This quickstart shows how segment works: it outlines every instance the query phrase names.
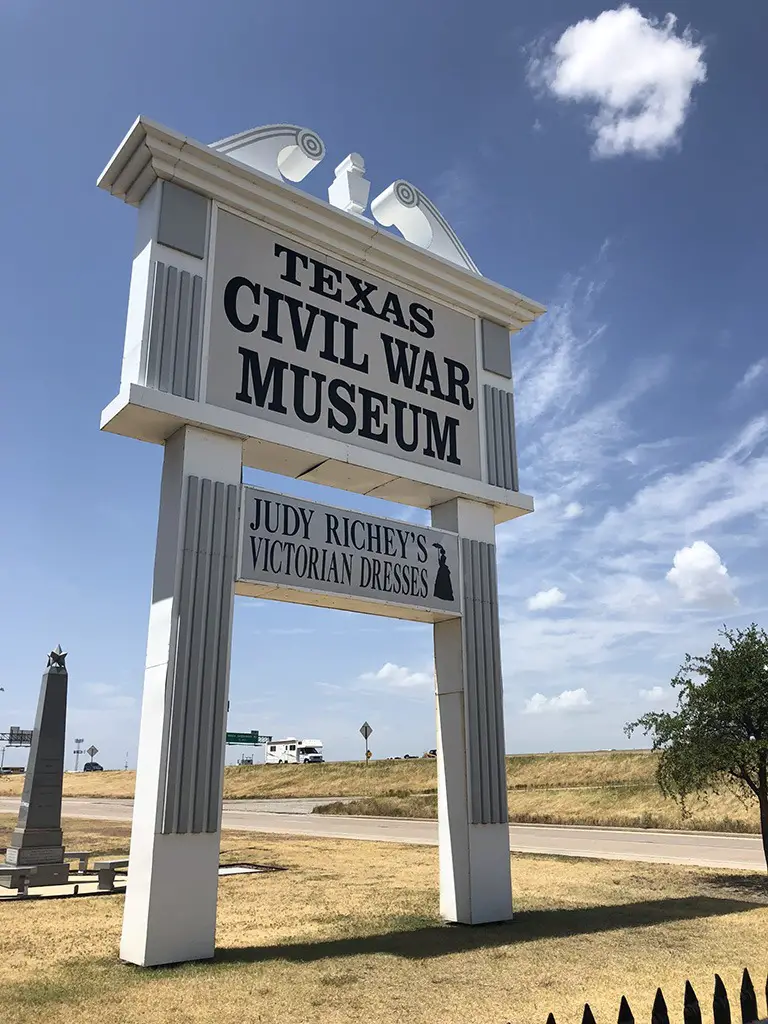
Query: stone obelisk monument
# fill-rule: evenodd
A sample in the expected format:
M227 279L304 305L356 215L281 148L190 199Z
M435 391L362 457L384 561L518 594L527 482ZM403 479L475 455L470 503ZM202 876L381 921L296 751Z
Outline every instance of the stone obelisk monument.
M65 663L66 655L59 646L49 655L47 669L43 675L30 753L17 825L7 848L6 863L15 866L36 866L34 885L48 885L66 883L69 875L69 864L65 863L61 821L68 675Z

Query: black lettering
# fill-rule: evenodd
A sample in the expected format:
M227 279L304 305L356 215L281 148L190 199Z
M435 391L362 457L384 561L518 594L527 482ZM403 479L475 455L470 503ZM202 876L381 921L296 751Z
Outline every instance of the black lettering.
M291 363L291 367L294 377L294 390L293 401L294 411L297 417L306 423L314 423L319 420L322 410L322 393L323 385L326 380L325 375L312 370L311 376L315 382L314 410L310 413L306 411L304 394L306 378L311 374L306 368Z
M390 382L394 384L402 384L409 389L413 389L417 357L420 350L418 346L382 333L381 338L385 348L385 355ZM393 356L392 346L397 345L397 357ZM407 351L410 355L410 362L408 358Z
M393 564L393 594L400 594L402 589L402 568L399 562Z
M351 308L359 310L372 316L378 315L368 298L369 295L378 290L377 286L366 282L354 276L347 273L346 277L352 286L355 293L351 298L346 300L345 304Z
M395 532L394 528L385 525L384 530L384 553L389 557L394 557L395 553Z
M419 583L419 574L420 570L414 566L410 567L410 592L412 596L416 597L418 592L417 590Z
M352 568L353 564L352 557L349 553L341 552L342 564L342 577L340 581L342 585L350 585L352 578Z
M279 528L279 503L274 503L270 500L264 501L264 524L266 532L274 534L278 532ZM271 511L274 511L274 520L272 521Z
M237 309L237 301L240 290L244 288L250 291L256 306L260 301L260 285L248 281L245 277L235 276L227 284L224 291L224 307L226 316L233 327L242 332L249 333L255 331L259 320L258 313L253 313L248 323L240 319Z
M333 284L339 284L342 279L342 275L340 271L310 257L310 261L314 268L314 278L313 282L309 287L311 291L324 297L340 302L342 297L341 287L338 287L332 291L328 291L327 286L333 288Z
M426 540L423 534L416 534L416 541L418 549L417 559L421 563L425 563L428 559L428 552Z
M403 316L401 305L397 294L393 292L389 292L382 307L379 318L394 324L399 328L405 330L408 326ZM390 314L395 318L390 320Z
M283 527L282 531L284 536L293 537L298 533L301 523L299 513L292 505L283 504ZM289 524L289 517L292 517L292 521Z
M366 556L364 555L360 557L360 588L368 588L370 584L371 574L371 560Z
M353 404L355 397L355 386L341 379L334 378L330 382L328 388L328 395L329 405L333 407L328 409L328 426L344 434L352 433L356 425L356 411ZM343 390L349 395L350 402L339 393ZM346 420L341 420L336 416L335 410L344 416Z
M360 520L353 520L350 527L350 540L353 547L357 550L366 550L365 529L365 524ZM363 539L359 543L356 537L356 528L359 527L363 530Z
M281 571L281 564L275 565L275 557L276 549L281 549L277 552L279 555L282 549L282 545L280 541L272 541L270 547L269 560L269 564L271 572L278 575Z
M339 317L332 313L326 310L319 310L325 321L324 334L324 341L323 346L319 353L319 357L335 363L339 362L338 358L335 353L335 325L339 322Z
M382 414L386 414L388 407L388 399L385 395L360 387L359 391L362 401L362 411L359 432L360 436L379 441L386 444L388 439L388 427L386 423L382 423ZM373 426L380 428L378 432L374 432ZM377 401L380 406L374 406Z
M435 331L433 322L433 311L420 303L412 303L409 307L409 312L411 319L409 326L410 331L418 334L423 337L428 338L434 337ZM422 326L423 330L420 330L418 325Z
M372 559L372 576L371 583L372 589L381 590L381 562L377 559Z
M239 347L238 351L243 358L241 389L235 396L236 400L249 404L254 402L259 408L263 408L271 388L271 397L267 407L272 411L285 414L287 410L282 400L283 390L283 375L288 366L286 362L272 358L268 361L266 374L262 377L258 353L247 348ZM249 381L253 388L253 400L250 393Z
M295 285L300 287L301 283L297 276L297 265L300 263L306 270L308 266L308 258L297 252L277 243L275 243L274 253L276 257L284 254L286 256L285 267L285 273L280 275L281 279Z
M341 317L341 322L344 327L344 354L340 361L343 366L368 374L368 368L369 364L368 355L364 354L360 362L356 363L354 357L355 332L358 325L354 322Z
M434 354L430 349L425 349L423 357L422 366L419 382L415 387L415 390L439 399L446 399L441 389L438 370ZM430 388L427 387L427 382L429 382Z
M262 332L262 337L277 343L282 343L283 339L278 330L278 322L280 303L284 298L283 294L265 287L264 292L268 299L267 318L267 326Z
M287 553L286 558L286 562L284 570L286 575L290 576L292 563L293 553L295 549L295 545L291 540L283 542Z
M410 596L411 592L411 577L412 567L407 565L402 568L403 575L402 586L402 592L404 596Z
M253 520L250 524L250 529L254 531L258 531L260 526L261 518L261 512L262 498L254 498L255 510Z
M319 556L319 551L316 547L312 546L309 551L309 563L308 578L319 580L317 569L317 564Z
M474 407L474 402L469 393L468 385L470 378L470 372L467 365L444 356L444 361L447 367L448 375L448 392L445 397L447 401L453 404L461 404L465 409L470 410ZM461 391L461 399L457 395L457 391Z
M439 427L439 417L433 410L425 409L424 414L426 421L426 428L427 440L423 452L426 456L435 457L442 461L446 461L460 466L461 462L456 453L456 432L460 421L452 417L445 417L443 430L441 434Z
M306 546L302 544L296 547L295 572L298 577L302 578L306 575L307 571L308 555Z
M418 423L421 406L406 403L399 399L392 398L391 402L394 409L394 420L395 440L397 445L401 450L411 452L417 448L419 439ZM410 409L412 420L411 439L406 442L404 427L404 414L406 409Z
M386 592L391 592L392 588L392 564L389 562L385 562L383 566L383 585L382 589Z
M266 538L262 537L255 538L252 534L250 538L251 545L253 568L255 570L264 544L266 543Z
M326 544L334 543L339 546L341 545L338 535L338 529L339 525L338 518L334 513L326 513Z
M303 527L305 540L309 540L309 529L311 521L315 511L314 509L306 509L300 506L299 511L301 516Z
M369 522L366 524L367 528L367 550L373 554L374 550L377 554L381 554L382 549L381 542L381 525ZM374 539L374 530L375 532L375 542Z
M400 557L405 560L407 556L407 548L408 540L414 537L413 531L409 531L398 528L397 531L398 539L400 543L401 550Z
M420 596L423 598L427 597L429 592L427 569L423 568L420 570L421 580L421 584L422 584Z
M317 307L309 304L305 307L301 301L291 296L285 296L285 301L289 308L294 342L296 349L306 353L315 320L320 311ZM306 324L302 329L300 313L302 308L306 308L308 315Z

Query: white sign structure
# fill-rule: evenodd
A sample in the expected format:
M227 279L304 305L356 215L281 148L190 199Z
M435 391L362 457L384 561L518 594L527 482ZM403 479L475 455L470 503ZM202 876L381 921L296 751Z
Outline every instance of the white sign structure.
M243 487L240 519L241 537L236 594L328 606L423 621L439 621L461 614L458 538L455 534L335 508L250 487Z
M207 146L142 118L135 122L99 179L99 186L139 209L119 394L102 413L102 429L165 446L121 958L139 965L153 965L208 958L214 953L228 681L234 593L434 622L441 915L469 925L508 919L512 915L494 526L533 510L532 499L518 491L510 337L544 312L544 307L483 277L446 221L425 195L406 181L395 181L369 203L363 158L352 153L337 166L326 204L294 187L324 159L325 146L313 132L290 125L262 126ZM431 510L429 529L243 486L243 466Z

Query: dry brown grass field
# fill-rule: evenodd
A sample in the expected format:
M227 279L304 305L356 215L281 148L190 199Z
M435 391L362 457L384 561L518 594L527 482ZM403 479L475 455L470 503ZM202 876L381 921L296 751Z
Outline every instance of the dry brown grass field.
M589 1000L599 1021L615 1020L620 994L626 993L639 1020L648 1020L656 985L662 985L679 1024L684 980L690 978L701 995L710 993L715 970L735 994L743 966L764 979L768 968L768 892L764 875L675 866L521 856L512 857L517 916L512 924L471 928L441 925L438 918L437 851L433 848L224 832L222 860L247 860L284 867L283 872L220 879L217 953L214 962L142 971L117 960L123 896L0 903L0 1019L5 1024L38 1024L42 1019L64 1024L240 1024L244 1021L307 1024L436 1024L543 1024L551 1009L560 1024L580 1023L583 1003ZM128 825L70 820L64 822L66 845L113 855L128 850ZM14 820L8 815L0 819L0 844L4 844Z
M664 798L653 780L657 756L646 750L560 754L522 755L507 757L507 776L510 817L517 822L530 822L757 832L759 825L755 804L746 805L735 796L727 793L690 801L691 816L683 819L680 808L672 801ZM436 766L433 759L414 760L328 763L321 765L261 765L226 768L224 796L228 799L351 796L361 798L352 804L326 807L322 812L427 818L436 816ZM135 779L134 772L111 771L102 773L66 773L64 784L64 796L132 798ZM24 780L21 776L0 776L0 795L19 795Z
M571 824L627 827L758 833L760 829L757 802L753 801L746 805L735 795L729 793L689 799L687 806L689 814L684 817L680 807L673 801L664 797L655 785L648 786L604 787L573 789L544 789L508 790L509 820L520 823ZM332 803L315 808L315 813L392 817L437 818L436 793L423 793L362 798L346 803Z
M413 760L373 761L367 766L361 762L331 762L320 765L263 765L228 767L225 772L225 798L357 796L380 796L402 791L417 792L437 789L435 760L418 758ZM517 755L507 758L508 786L513 787L585 786L652 782L656 758L651 752L642 750L572 754ZM128 798L133 796L136 772L108 771L101 773L67 772L64 781L64 796ZM23 776L0 776L0 796L21 794Z

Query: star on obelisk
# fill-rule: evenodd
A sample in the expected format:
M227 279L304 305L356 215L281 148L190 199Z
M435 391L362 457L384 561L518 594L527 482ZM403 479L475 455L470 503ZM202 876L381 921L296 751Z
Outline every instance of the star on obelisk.
M47 669L55 671L66 671L65 661L67 653L62 651L61 645L59 644L54 651L51 651L48 656Z

